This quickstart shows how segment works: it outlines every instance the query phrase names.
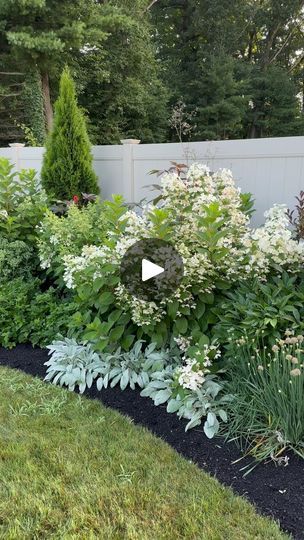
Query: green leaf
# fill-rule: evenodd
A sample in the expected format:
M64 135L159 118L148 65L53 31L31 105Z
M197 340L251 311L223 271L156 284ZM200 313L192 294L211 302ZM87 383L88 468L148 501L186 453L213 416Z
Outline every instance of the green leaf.
M117 342L122 336L124 332L125 328L124 326L118 326L111 330L111 331L109 335L109 338L111 342Z
M199 340L199 345L202 349L204 346L205 345L209 345L210 341L210 340L207 335L203 334L202 334Z
M118 321L118 320L121 316L123 312L121 311L123 310L116 309L112 311L109 316L108 319L109 322L114 323Z
M115 298L114 294L109 291L105 291L104 294L103 292L99 298L99 300L100 304L109 305L114 302Z
M214 303L214 294L212 293L200 293L199 296L199 298L202 302L210 305Z
M179 304L179 302L175 300L174 301L169 303L167 306L167 310L169 317L171 317L173 319L175 318L178 310Z
M171 395L171 391L168 389L163 389L165 390L161 390L156 393L154 400L155 405L157 406L164 403L169 399Z
M124 336L121 341L121 345L124 350L129 350L134 341L135 337L135 335L131 334Z
M180 334L185 334L188 328L188 322L186 318L184 317L182 317L175 320L175 326L177 330Z

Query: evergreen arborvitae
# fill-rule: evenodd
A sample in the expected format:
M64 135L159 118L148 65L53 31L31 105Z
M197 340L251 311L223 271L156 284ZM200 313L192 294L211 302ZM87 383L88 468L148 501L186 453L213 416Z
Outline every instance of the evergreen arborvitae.
M70 199L75 195L80 195L84 192L97 194L99 190L96 176L92 167L92 158L90 141L87 133L85 120L82 111L78 108L74 82L70 75L69 71L66 67L61 75L59 96L55 104L54 126L47 141L41 176L43 186L50 195L59 199Z

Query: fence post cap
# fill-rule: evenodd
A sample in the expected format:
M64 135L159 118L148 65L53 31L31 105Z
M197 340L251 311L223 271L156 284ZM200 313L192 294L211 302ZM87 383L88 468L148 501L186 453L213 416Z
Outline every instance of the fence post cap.
M13 148L24 147L25 147L25 144L23 143L9 143L9 146Z
M140 144L141 140L135 139L123 139L120 141L123 145L132 144Z

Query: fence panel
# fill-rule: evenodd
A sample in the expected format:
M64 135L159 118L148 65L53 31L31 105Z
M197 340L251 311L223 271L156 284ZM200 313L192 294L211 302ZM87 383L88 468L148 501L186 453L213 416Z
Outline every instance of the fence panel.
M158 178L149 174L152 169L166 170L172 161L182 162L188 165L195 161L204 162L213 170L224 167L231 169L238 185L245 191L250 191L255 199L256 213L252 224L257 225L263 222L263 213L275 203L283 203L294 208L294 197L304 186L304 137L279 138L226 141L198 142L185 144L179 143L140 145L125 141L123 145L103 146L93 146L94 167L99 179L103 197L108 198L114 193L122 193L128 202L138 201L146 197L151 200L154 195L151 191L151 184L158 183ZM34 168L40 173L44 149L16 147L0 149L0 156L10 157L17 167Z

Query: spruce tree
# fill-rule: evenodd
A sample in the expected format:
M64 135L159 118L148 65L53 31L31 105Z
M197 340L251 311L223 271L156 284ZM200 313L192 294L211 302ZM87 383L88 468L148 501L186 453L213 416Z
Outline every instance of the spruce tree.
M96 176L92 167L92 158L90 141L87 133L84 115L77 105L75 86L69 71L66 67L61 75L59 96L55 104L54 124L47 141L41 176L43 186L51 196L61 199L70 199L75 195L80 195L84 192L97 194L99 190Z

